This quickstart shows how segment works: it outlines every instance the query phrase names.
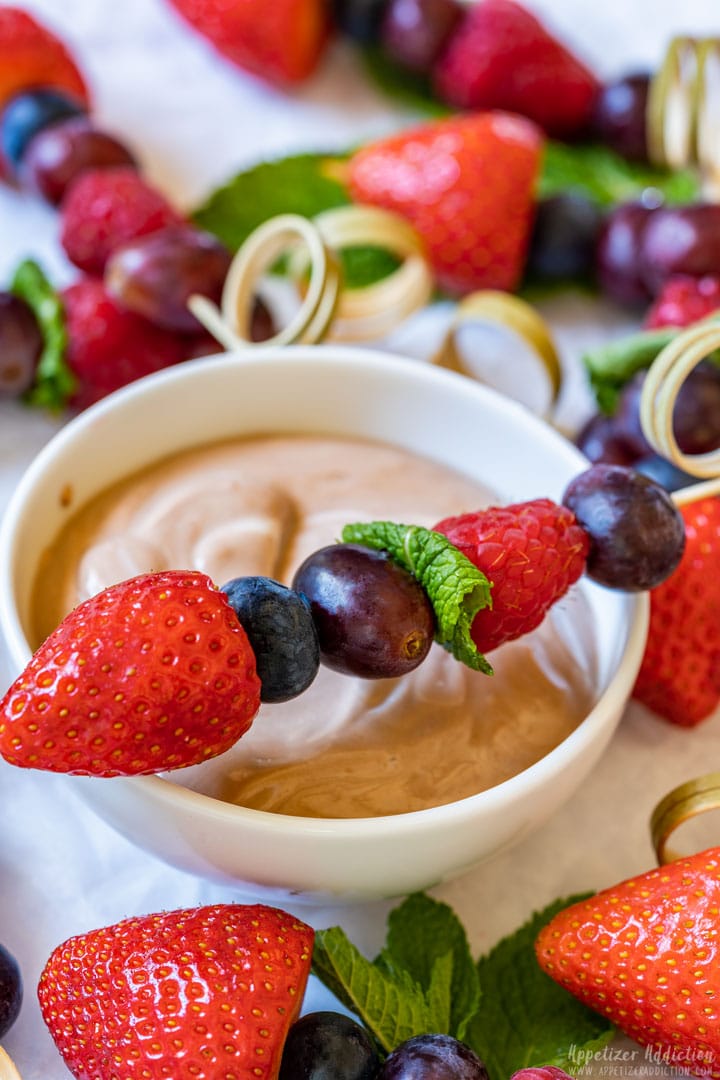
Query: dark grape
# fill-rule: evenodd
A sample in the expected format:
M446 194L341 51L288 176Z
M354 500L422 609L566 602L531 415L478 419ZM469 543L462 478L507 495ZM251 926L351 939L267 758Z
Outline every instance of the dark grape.
M257 672L261 682L261 701L269 703L286 701L299 695L311 685L319 669L319 643L308 601L297 592L269 578L260 576L248 576L233 579L222 587L246 634L255 655Z
M537 205L527 262L527 273L531 276L549 280L565 280L591 277L595 259L595 251L603 216L594 202L580 194L569 192L541 200Z
M356 42L367 45L377 42L380 32L380 27L386 5L387 0L331 0L331 6L334 23L341 32Z
M705 453L720 447L720 368L714 363L703 360L688 376L681 387L676 400L673 413L673 431L680 450L687 454ZM623 388L616 413L616 420L620 430L638 448L640 457L650 453L651 449L643 434L640 418L640 403L646 372L641 370Z
M672 462L659 454L651 453L639 459L633 463L633 467L636 471L660 484L668 492L676 491L698 482L697 478L679 468Z
M20 177L24 185L37 193L53 205L59 205L71 183L85 170L138 165L134 156L119 140L107 133L96 129L88 118L83 116L57 123L39 132L28 145L19 170Z
M647 227L659 210L655 207L649 207L640 202L622 204L609 214L600 230L596 247L596 275L599 286L606 295L621 304L631 307L645 307L653 297L644 280L641 262L642 241Z
M596 99L591 124L590 135L604 143L629 160L644 162L648 160L646 120L647 103L650 81L649 74L631 74L609 82L602 87Z
M15 958L0 944L0 1039L4 1036L14 1023L19 1014L22 1003L23 993L22 977Z
M383 678L404 675L418 666L429 652L434 632L434 613L425 592L415 578L399 566L385 553L352 544L334 544L319 550L308 557L297 570L293 580L293 587L308 597L318 633L322 662L337 671L366 678Z
M0 150L6 159L16 170L31 141L40 131L67 119L85 115L85 110L77 101L56 90L47 88L28 91L11 98L0 116Z
M291 1026L284 1046L278 1080L374 1080L380 1066L380 1059L366 1030L350 1018L337 1012L326 1011L306 1014Z
M24 301L8 292L0 292L0 396L19 396L29 389L33 382L40 354L43 347L43 338L33 312Z
M685 529L682 516L667 492L658 484L630 468L614 465L597 464L574 478L567 487L562 502L571 510L590 536L590 549L587 565L587 576L609 587L632 591L654 588L672 573L681 559L685 542Z
M379 1074L378 1080L488 1080L488 1073L483 1063L467 1045L448 1035L440 1034L428 1034L414 1037L404 1042L388 1056Z
M383 51L393 62L420 75L429 75L435 62L464 13L464 5L458 0L389 0L380 30L380 40Z
M199 324L187 306L188 297L196 292L218 303L232 257L225 247L211 235L189 227L167 228L132 241L113 252L108 261L105 272L105 284L110 295L123 306L145 317L150 321L167 329L188 332L199 330Z
M590 419L583 427L575 439L576 445L592 463L602 462L611 464L628 465L633 464L640 456L635 446L627 439L618 425L614 417L598 414Z
M682 274L698 277L708 274L720 274L720 205L711 203L699 203L695 205L659 208L648 220L640 238L640 266L643 283L651 295L656 295L670 276Z

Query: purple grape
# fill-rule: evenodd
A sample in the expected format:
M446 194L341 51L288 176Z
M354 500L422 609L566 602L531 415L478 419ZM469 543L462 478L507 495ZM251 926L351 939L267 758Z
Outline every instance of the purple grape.
M383 51L393 62L420 75L429 75L438 57L466 10L460 0L389 0L380 30L380 40Z
M625 436L618 426L614 417L597 414L587 422L576 437L576 445L592 463L602 462L609 464L632 465L639 456L637 449Z
M200 294L218 303L231 260L230 252L214 237L189 226L164 229L129 242L112 253L105 270L105 282L108 293L120 304L164 328L184 332L199 330L199 324L186 305L191 294Z
M599 286L606 295L624 306L643 307L653 298L645 282L641 264L641 253L644 234L649 224L658 212L657 208L638 202L620 205L608 215L600 231L596 247L596 275Z
M261 701L274 703L290 700L303 692L311 685L319 669L319 644L309 604L305 597L272 579L260 576L247 576L233 579L221 587L246 633L255 656L257 672L261 682Z
M579 193L568 192L544 199L538 203L530 243L526 270L529 275L546 280L564 280L591 277L594 263L596 246L603 218L595 203Z
M699 203L691 206L661 208L650 216L639 238L639 261L642 280L645 287L652 296L657 295L668 278L675 275L683 274L698 277L708 274L720 274L720 204Z
M307 1014L294 1023L290 1029L284 1046L278 1080L373 1080L377 1075L380 1064L380 1059L367 1031L352 1019L340 1013L326 1011Z
M40 88L21 93L10 99L0 115L0 149L5 159L16 171L30 143L37 134L67 119L85 115L85 110L77 100L51 88Z
M0 396L18 397L32 386L38 362L43 346L43 338L33 312L24 301L8 292L0 292Z
M85 170L121 166L137 166L134 155L118 140L105 132L96 129L87 117L78 117L54 124L38 133L28 145L19 169L20 178L27 188L34 191L53 205L59 205L71 183Z
M427 1034L410 1038L394 1050L387 1058L378 1076L378 1080L488 1080L488 1073L483 1063L467 1045L446 1034Z
M597 96L589 134L607 145L628 160L644 162L648 160L646 129L646 115L650 78L649 74L631 74L605 84Z
M0 1039L9 1031L19 1014L22 1003L23 993L22 977L15 958L0 944Z
M681 559L685 543L685 530L683 518L667 492L658 484L630 468L615 465L597 464L575 477L568 486L562 500L590 535L590 549L587 565L588 576L608 587L632 591L654 588L671 574Z
M426 594L416 579L397 564L385 553L354 544L335 544L321 549L308 557L296 571L292 584L294 589L308 598L318 634L322 662L337 671L366 678L396 677L410 672L424 660L433 640L435 622L432 608Z
M687 454L705 453L720 447L720 368L714 363L703 360L688 376L679 391L673 413L673 431L680 450ZM622 434L638 451L638 456L649 454L652 450L643 433L640 417L640 403L646 372L641 370L625 386L620 396L615 416L616 425Z

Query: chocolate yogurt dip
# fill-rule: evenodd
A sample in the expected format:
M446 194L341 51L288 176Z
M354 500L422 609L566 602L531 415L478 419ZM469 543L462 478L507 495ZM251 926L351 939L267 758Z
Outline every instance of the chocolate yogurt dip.
M592 637L577 630L588 618L573 609L585 602L577 590L558 605L538 631L491 654L493 678L468 670L435 644L425 662L412 674L396 680L357 680L323 668L308 691L289 703L262 707L250 730L231 751L212 761L170 774L173 781L236 804L274 812L314 817L365 817L414 811L466 797L501 782L542 758L573 730L591 707L595 689ZM300 435L254 437L216 444L175 455L109 488L74 515L45 555L33 596L33 634L37 645L77 602L118 581L150 570L194 568L206 572L218 585L241 574L262 574L289 582L295 567L312 551L338 539L344 523L380 519L431 526L441 518L488 505L490 494L466 476L401 449L363 440Z

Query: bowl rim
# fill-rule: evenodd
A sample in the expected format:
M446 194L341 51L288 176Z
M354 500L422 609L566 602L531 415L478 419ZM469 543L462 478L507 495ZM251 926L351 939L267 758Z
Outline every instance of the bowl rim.
M63 774L86 790L99 783L138 790L177 813L189 812L210 821L220 818L268 833L292 832L304 836L332 834L337 840L413 832L424 822L440 828L477 817L480 804L487 813L499 813L521 795L529 796L535 788L541 788L575 759L582 746L600 735L609 711L617 710L617 702L629 697L644 649L649 619L649 596L645 593L621 594L629 608L626 638L622 656L592 708L569 735L535 763L494 786L458 800L400 814L347 818L304 817L243 807L188 788L163 775L103 778ZM555 429L515 401L468 377L381 349L325 344L315 345L253 347L242 353L226 352L185 362L142 378L109 395L69 421L45 443L23 474L0 521L0 630L14 667L21 651L31 653L19 616L11 572L14 536L27 499L42 478L48 461L84 436L89 427L98 427L106 413L132 407L136 400L176 382L190 382L225 366L309 362L331 369L350 363L364 370L387 371L438 385L463 383L464 392L482 398L513 421L519 421L541 441L551 441L577 460L578 467L588 466L588 460Z

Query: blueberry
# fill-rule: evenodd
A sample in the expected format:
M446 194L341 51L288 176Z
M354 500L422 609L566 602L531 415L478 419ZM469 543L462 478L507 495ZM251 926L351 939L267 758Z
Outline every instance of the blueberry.
M0 1038L2 1038L11 1027L19 1015L23 994L22 981L18 965L13 956L0 944Z
M699 482L697 477L687 473L665 457L653 453L643 457L633 463L633 467L636 471L658 483L669 492L673 492Z
M366 45L376 43L380 36L380 29L387 4L387 0L332 0L331 6L335 24L342 33L358 43Z
M286 701L301 694L313 681L319 668L319 643L308 601L299 593L269 578L260 576L249 576L232 579L222 588L245 631L255 654L257 670L261 683L261 702L272 703Z
M29 144L35 135L51 125L70 118L85 115L85 110L77 101L54 89L38 89L14 96L6 106L0 118L0 150L8 162L14 167L18 167Z
M558 281L591 278L594 265L595 249L603 218L601 210L589 199L578 193L569 192L544 199L538 202L528 256L527 271L530 276L549 281Z
M306 1014L291 1027L284 1047L279 1076L279 1080L372 1080L377 1076L380 1060L367 1031L352 1019L340 1013L326 1011Z

